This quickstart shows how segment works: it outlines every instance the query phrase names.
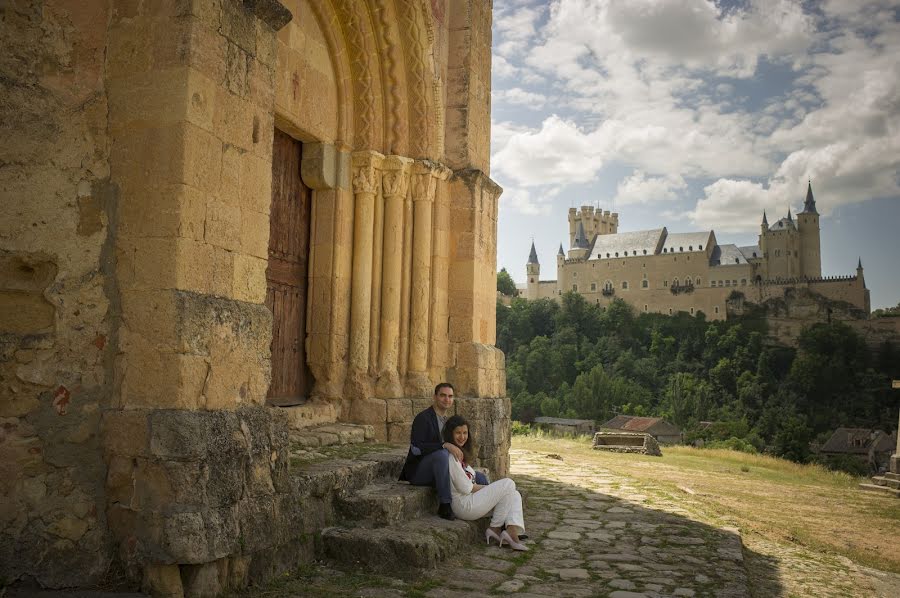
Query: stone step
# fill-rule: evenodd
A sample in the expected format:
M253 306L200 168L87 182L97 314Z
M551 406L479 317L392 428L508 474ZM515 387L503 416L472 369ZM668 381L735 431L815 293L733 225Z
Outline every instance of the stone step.
M890 494L900 499L900 490L884 486L877 485L877 484L862 483L858 485L861 489L869 491L874 491L883 493Z
M332 403L321 401L311 401L301 405L278 407L272 407L280 410L287 416L289 425L292 430L302 430L314 426L333 423L337 422L337 411Z
M374 427L370 425L362 425L343 423L329 423L309 427L297 430L290 430L290 440L295 449L302 450L310 450L337 445L359 444L368 441L374 441Z
M448 521L431 514L408 522L387 527L331 527L323 530L321 537L324 554L327 558L342 564L365 567L373 570L433 568L450 556L464 551L474 542L483 541L484 530L488 522L486 518L473 522L459 520Z
M423 515L431 515L437 511L438 505L436 494L433 488L412 486L404 482L390 481L370 484L353 493L339 499L336 503L336 512L339 518L350 521L365 521L373 526L382 527L403 521L407 521Z
M883 474L882 475L883 478L900 481L900 473L887 472Z
M341 458L340 453L324 460L303 461L299 459L292 463L291 478L297 486L297 495L321 497L332 494L335 498L335 502L375 482L393 480L397 479L404 464L407 452L407 447L386 448L381 447L376 452L355 454Z
M872 478L872 482L879 486L891 488L900 490L900 480L896 479L889 478L886 476L876 476Z

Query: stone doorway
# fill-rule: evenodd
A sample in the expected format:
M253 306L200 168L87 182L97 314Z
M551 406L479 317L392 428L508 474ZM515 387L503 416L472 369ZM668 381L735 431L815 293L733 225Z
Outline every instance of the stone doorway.
M270 233L268 255L266 304L273 313L273 325L271 351L272 376L267 398L268 405L289 406L303 403L309 395L313 380L307 363L305 345L310 234L311 191L302 181L300 171L302 144L276 128L274 136L272 164L272 198L270 216Z

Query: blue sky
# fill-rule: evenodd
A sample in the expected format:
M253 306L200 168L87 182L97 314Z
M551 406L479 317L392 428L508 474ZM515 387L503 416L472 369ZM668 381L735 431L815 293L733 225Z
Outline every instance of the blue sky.
M763 209L771 221L801 209L810 179L821 216L823 275L852 275L861 256L874 309L900 303L900 54L900 0L827 0L815 3L786 0L747 0L728 3L694 0L494 0L491 177L506 189L500 201L497 261L521 283L532 238L536 245L544 279L555 278L555 255L561 241L567 250L567 208L588 204L619 213L620 232L667 226L672 233L713 229L721 243L755 244Z

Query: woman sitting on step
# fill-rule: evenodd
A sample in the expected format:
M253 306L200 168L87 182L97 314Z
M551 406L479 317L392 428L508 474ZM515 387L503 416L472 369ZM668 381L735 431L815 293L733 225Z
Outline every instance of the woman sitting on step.
M476 520L486 515L493 510L489 527L485 533L488 546L493 538L501 547L505 543L515 550L524 551L529 550L520 540L519 535L524 532L524 520L521 494L517 490L513 480L505 478L487 485L475 484L475 471L468 463L472 458L472 442L467 421L461 416L455 415L448 419L443 428L443 440L459 447L463 453L464 459L461 463L452 457L449 461L453 513L459 518L465 520Z

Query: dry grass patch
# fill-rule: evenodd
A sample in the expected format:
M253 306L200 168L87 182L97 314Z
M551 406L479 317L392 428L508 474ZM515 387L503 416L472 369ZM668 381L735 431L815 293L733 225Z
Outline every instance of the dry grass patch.
M886 495L866 492L858 489L859 479L814 465L802 465L763 455L753 455L727 450L708 450L685 447L663 447L663 458L592 451L589 440L543 437L515 436L512 448L561 454L569 463L583 461L607 468L617 474L634 478L637 483L677 496L690 497L691 508L716 521L740 527L744 533L758 534L770 541L802 545L815 550L844 556L860 564L900 574L900 500Z

